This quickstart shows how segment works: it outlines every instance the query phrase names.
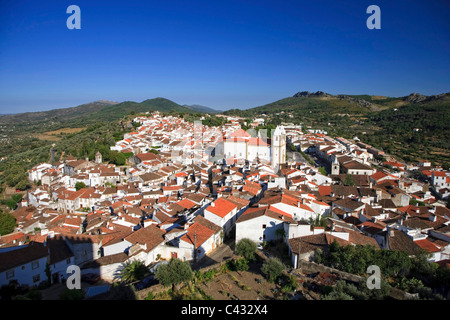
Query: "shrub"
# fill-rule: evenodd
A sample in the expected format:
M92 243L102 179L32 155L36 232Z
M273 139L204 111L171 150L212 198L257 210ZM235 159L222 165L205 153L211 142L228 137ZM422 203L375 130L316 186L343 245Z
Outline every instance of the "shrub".
M247 271L249 267L248 265L248 261L244 258L241 258L237 259L227 260L227 266L229 270L234 271Z
M281 276L283 271L285 268L284 264L277 258L270 258L264 262L261 268L261 270L269 282L274 282L277 278Z
M241 256L248 261L253 261L255 258L256 254L257 246L255 242L247 238L242 238L244 239L239 240L237 244L236 245L236 253Z

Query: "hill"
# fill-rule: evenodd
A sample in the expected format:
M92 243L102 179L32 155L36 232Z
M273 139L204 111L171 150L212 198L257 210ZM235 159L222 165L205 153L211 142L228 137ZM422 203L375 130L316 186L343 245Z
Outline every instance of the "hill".
M341 136L350 139L357 136L365 142L373 145L406 161L416 161L422 159L427 159L433 161L437 164L450 164L450 142L447 137L450 129L450 93L428 96L415 93L402 97L389 97L369 95L334 95L319 91L315 92L301 91L290 97L257 107L244 110L234 109L226 111L223 114L239 116L244 118L267 117L266 127L286 123L302 124L307 129L308 127L325 130L331 136Z
M170 100L163 98L154 98L140 102L127 101L119 103L101 100L88 103L76 107L56 109L47 111L13 114L0 116L0 125L3 134L9 139L20 136L56 130L63 128L76 128L85 127L98 121L112 121L117 120L127 115L154 111L157 110L161 112L178 112L191 113L196 111L182 106Z
M184 107L192 110L196 112L205 113L209 113L214 114L222 112L221 110L217 110L212 108L200 105L195 104L193 105L181 105Z
M100 110L105 107L117 104L117 102L113 102L104 100L99 100L74 107L66 108L61 108L44 111L31 112L21 113L2 115L0 117L0 123L17 123L53 120L68 120L82 116Z
M0 129L2 137L0 141L0 159L5 157L9 160L2 164L3 169L8 167L8 163L24 162L31 164L41 161L48 161L49 150L52 144L58 141L56 149L60 152L70 151L75 155L85 154L82 148L86 149L86 145L93 145L95 141L108 141L105 145L112 144L126 128L115 129L119 126L119 121L128 116L157 110L163 113L175 112L188 114L197 112L164 98L155 98L139 102L127 101L119 103L102 100L84 104L76 107L56 109L47 111L15 114L0 116ZM101 135L106 136L109 131L109 136L104 140ZM97 133L94 139L93 132Z

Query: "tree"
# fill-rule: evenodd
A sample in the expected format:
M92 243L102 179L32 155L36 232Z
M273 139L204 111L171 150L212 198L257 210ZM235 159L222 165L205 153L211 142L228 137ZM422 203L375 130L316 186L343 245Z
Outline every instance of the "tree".
M114 156L113 163L119 166L122 166L126 164L126 157L123 153L119 152Z
M255 255L257 248L257 246L255 242L247 238L242 238L244 239L239 240L237 244L236 245L236 253L241 256L245 258L246 260L251 261L255 259Z
M352 175L347 173L344 180L344 185L349 186L354 186L355 184L354 180L353 179Z
M17 203L21 201L22 195L18 194L16 194L11 197L12 198L1 200L1 204L7 205L11 210L15 210L17 207L18 206ZM21 198L19 199L16 197L14 196L18 196Z
M27 189L30 185L26 177L24 175L18 182L15 186L15 188L19 190L23 190Z
M386 298L390 291L390 287L387 282L382 280L380 288L375 290L368 289L365 281L361 281L359 285L356 286L343 280L338 280L336 284L328 294L322 296L322 300L380 300Z
M75 186L76 191L80 191L78 190L85 188L86 186L84 182L77 182L75 185Z
M149 271L148 269L142 261L136 260L131 262L127 262L124 267L120 272L120 277L122 281L129 283L143 279L145 276Z
M315 219L311 217L309 220L310 225L314 226L315 227L326 227L327 223L327 218L323 215L319 215L321 214L317 215Z
M155 278L165 287L172 286L172 290L175 291L177 285L193 280L194 273L191 268L188 262L182 261L176 258L172 258L168 263L163 265L159 266L155 274Z
M272 257L271 257L262 264L261 270L262 272L270 282L274 282L277 278L281 276L283 271L285 268L284 264L278 258Z
M319 170L319 174L320 173L323 175L327 176L327 172L325 168L325 167L320 166L318 170Z
M0 236L3 235L5 235L13 232L15 228L16 224L16 220L15 220L14 216L9 213L0 213Z

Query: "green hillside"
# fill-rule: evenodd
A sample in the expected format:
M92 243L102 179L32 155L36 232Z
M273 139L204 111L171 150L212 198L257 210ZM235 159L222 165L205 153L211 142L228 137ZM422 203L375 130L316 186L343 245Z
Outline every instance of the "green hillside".
M23 186L23 173L37 163L50 161L51 157L50 149L54 143L54 159L58 160L61 156L70 154L80 158L88 157L92 158L96 151L100 150L106 160L115 161L116 154L109 152L109 147L122 138L124 133L134 129L130 122L134 115L157 110L168 114L174 112L182 114L193 114L198 112L194 110L181 106L170 100L163 98L147 99L141 103L130 101L115 103L98 101L71 108L56 109L48 111L17 114L0 116L0 126L2 137L0 141L0 165L0 185L4 182L10 186ZM17 183L19 175L21 183Z
M266 127L271 127L283 123L302 124L305 129L310 128L325 130L331 136L340 136L351 139L356 136L365 142L382 149L404 161L411 162L427 159L441 165L450 165L450 141L448 137L450 130L450 93L434 96L425 96L418 94L413 94L403 97L388 97L368 95L332 95L321 92L315 93L301 92L291 97L283 99L261 106L244 110L233 109L223 113L248 118L267 116Z
M128 101L117 103L101 101L97 101L70 108L64 108L40 112L33 112L16 114L0 116L0 126L8 126L4 133L9 137L16 137L25 134L37 133L69 127L73 128L86 126L95 123L100 120L105 121L112 121L117 120L127 115L154 111L169 112L173 111L178 112L191 113L196 111L179 105L173 101L163 98L156 98L138 102Z

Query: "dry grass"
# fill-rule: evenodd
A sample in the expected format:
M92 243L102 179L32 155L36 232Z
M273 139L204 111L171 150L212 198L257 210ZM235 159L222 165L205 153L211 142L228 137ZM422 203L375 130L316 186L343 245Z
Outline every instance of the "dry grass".
M385 96L372 96L372 99L375 100L383 100L388 98Z
M40 134L36 134L35 137L42 140L53 141L58 141L62 139L64 135L68 134L77 133L81 131L86 129L86 127L82 127L80 128L64 128L52 131L48 131Z

